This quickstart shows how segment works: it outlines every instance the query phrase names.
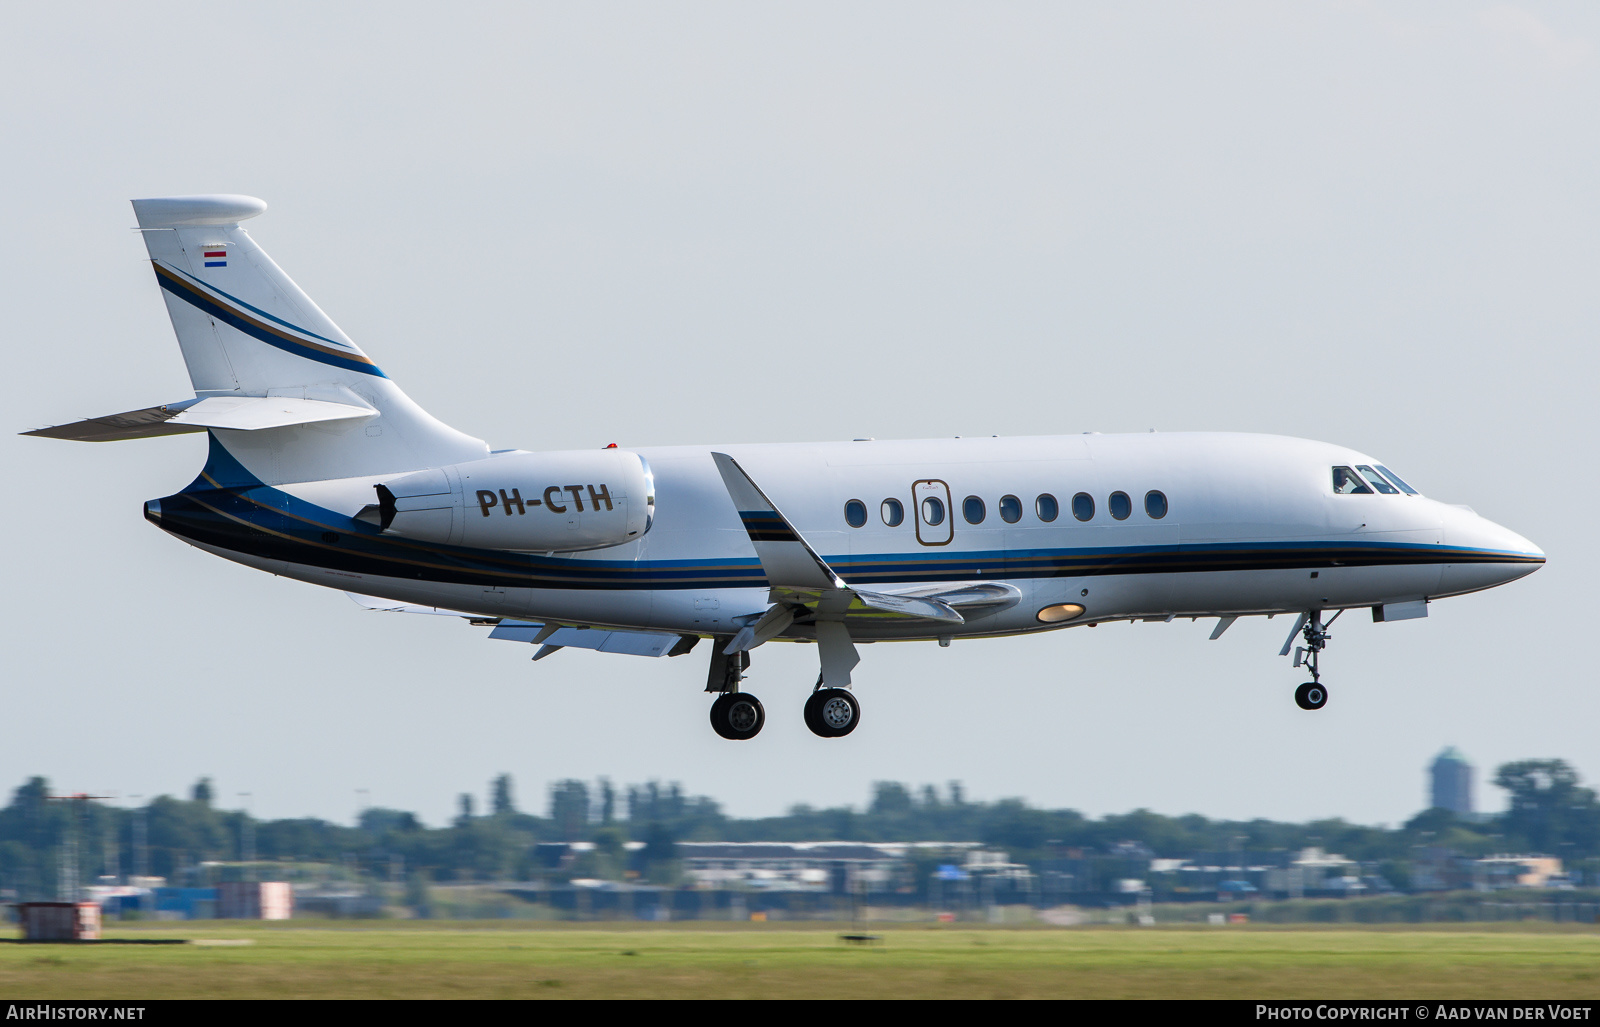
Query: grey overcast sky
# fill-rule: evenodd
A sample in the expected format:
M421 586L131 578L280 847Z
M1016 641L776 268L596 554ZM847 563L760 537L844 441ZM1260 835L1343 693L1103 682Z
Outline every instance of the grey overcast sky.
M1600 6L1450 3L504 3L12 3L0 7L0 138L3 142L4 402L10 432L192 396L127 200L133 196L239 191L269 202L251 234L420 404L496 446L545 447L1163 430L1239 430L1313 437L1373 452L1432 496L1469 505L1542 545L1550 563L1524 582L1435 605L1429 620L1377 626L1357 613L1340 623L1325 663L1334 699L1318 716L1294 708L1284 619L1241 622L1215 643L1208 623L1118 625L1024 639L867 647L857 678L864 723L846 743L813 739L798 712L816 673L813 649L772 645L757 651L751 684L771 714L759 740L731 745L706 725L704 652L666 661L568 651L541 662L458 621L362 612L340 593L275 578L207 556L144 523L139 504L187 484L203 458L201 436L94 445L0 435L6 478L0 790L42 773L59 788L128 796L179 793L209 774L224 805L348 820L363 799L446 820L457 796L510 771L522 806L542 812L552 779L677 780L743 816L866 800L872 781L964 782L970 795L1081 809L1398 823L1423 806L1424 765L1449 743L1478 764L1480 805L1498 809L1491 769L1506 760L1559 755L1600 779L1593 651L1595 370Z

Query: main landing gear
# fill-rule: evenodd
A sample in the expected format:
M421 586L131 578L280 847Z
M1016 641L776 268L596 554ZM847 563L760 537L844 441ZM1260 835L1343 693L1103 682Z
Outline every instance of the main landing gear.
M728 640L718 639L712 655L706 688L708 692L719 693L710 710L710 722L715 732L721 737L732 740L747 740L756 736L764 725L765 715L763 706L754 695L741 691L739 686L750 663L750 654L746 651L729 654L721 652Z
M806 702L804 708L804 719L807 726L814 734L824 738L837 738L850 734L858 724L860 717L859 703L849 690L841 688L825 688L820 676L816 688Z
M1326 705L1329 690L1320 681L1319 656L1330 638L1327 629L1344 611L1337 613L1326 624L1321 621L1321 611L1314 610L1302 615L1285 646L1284 655L1293 642L1296 632L1303 635L1305 646L1295 647L1294 667L1308 667L1313 680L1301 684L1294 693L1295 702L1302 710L1313 711L1322 709Z
M742 691L721 694L713 703L710 713L710 720L713 728L720 737L732 740L746 740L754 737L764 725L765 717L763 706L754 695Z
M746 740L756 736L765 724L764 707L754 695L741 690L744 671L751 665L748 651L726 654L721 651L729 640L721 639L713 652L705 691L718 693L710 709L710 721L714 731L721 737L732 740ZM819 677L816 687L805 703L803 713L805 724L814 734L824 738L843 738L855 729L860 719L860 705L850 690L842 687L825 687L824 678Z

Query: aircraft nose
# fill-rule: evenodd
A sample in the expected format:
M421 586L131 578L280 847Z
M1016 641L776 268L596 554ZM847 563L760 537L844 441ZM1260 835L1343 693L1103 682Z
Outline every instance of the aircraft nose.
M1444 569L1440 588L1446 595L1475 591L1507 583L1532 573L1545 563L1546 554L1529 540L1511 530L1463 509L1464 516L1448 518L1445 527L1445 542L1454 559Z

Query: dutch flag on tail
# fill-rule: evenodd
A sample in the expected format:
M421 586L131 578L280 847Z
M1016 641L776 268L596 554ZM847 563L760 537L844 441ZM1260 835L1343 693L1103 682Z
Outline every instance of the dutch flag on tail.
M203 251L204 261L204 266L208 268L227 266L227 251L224 249L207 249Z

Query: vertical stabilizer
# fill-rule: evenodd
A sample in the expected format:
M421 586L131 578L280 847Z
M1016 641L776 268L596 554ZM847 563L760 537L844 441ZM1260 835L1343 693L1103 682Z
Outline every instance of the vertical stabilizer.
M239 223L265 211L264 201L236 194L133 199L133 206L197 396L277 396L370 406L378 415L364 421L288 427L251 432L216 430L217 440L264 482L273 483L396 472L480 458L488 454L485 444L448 427L417 407L252 240Z

